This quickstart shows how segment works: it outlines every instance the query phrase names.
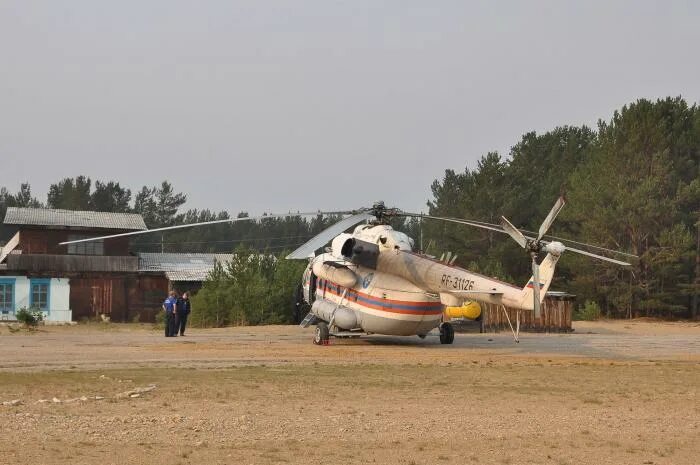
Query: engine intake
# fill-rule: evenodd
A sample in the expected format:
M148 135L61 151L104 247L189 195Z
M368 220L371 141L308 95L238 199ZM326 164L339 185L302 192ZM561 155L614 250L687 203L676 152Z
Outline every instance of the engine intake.
M338 236L332 241L331 248L332 253L335 257L349 261L353 263L367 268L376 269L379 252L379 245L354 238L351 234L344 233Z

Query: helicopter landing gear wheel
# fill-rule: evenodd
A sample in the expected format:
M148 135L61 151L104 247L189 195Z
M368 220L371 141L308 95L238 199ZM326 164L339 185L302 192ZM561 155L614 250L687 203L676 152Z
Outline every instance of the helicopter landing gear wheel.
M313 343L317 345L327 345L330 337L329 334L329 329L328 325L324 322L319 322L316 326Z
M439 328L440 334L440 340L441 344L452 344L454 340L454 329L450 323L445 322L441 324Z

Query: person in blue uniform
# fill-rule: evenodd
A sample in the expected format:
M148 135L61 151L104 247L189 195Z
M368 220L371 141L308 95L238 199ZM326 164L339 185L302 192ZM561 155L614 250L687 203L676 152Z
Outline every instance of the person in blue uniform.
M184 292L177 302L177 311L179 331L180 336L184 336L185 331L188 318L191 308L191 303L189 299L189 292Z
M165 337L169 337L176 336L177 334L176 320L177 316L177 300L175 291L170 291L168 298L164 302L162 306L165 312Z

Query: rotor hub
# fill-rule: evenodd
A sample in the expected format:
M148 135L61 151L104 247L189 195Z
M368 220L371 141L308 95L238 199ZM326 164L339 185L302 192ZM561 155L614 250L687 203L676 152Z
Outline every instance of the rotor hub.
M534 240L529 240L526 245L526 249L531 255L534 254L535 256L539 254L543 249L543 245L540 241Z
M390 217L395 216L401 212L398 208L386 208L384 201L376 201L368 211L377 219L371 223L375 224L386 224L389 218Z

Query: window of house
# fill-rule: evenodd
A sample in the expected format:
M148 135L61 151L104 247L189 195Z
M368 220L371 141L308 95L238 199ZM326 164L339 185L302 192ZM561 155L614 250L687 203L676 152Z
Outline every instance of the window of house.
M32 309L36 309L48 312L49 311L50 293L50 279L32 279L30 282L30 306Z
M104 240L97 240L95 241L91 241L68 245L68 254L81 255L104 255ZM90 236L74 234L70 234L68 237L68 241L72 241L89 238Z
M0 279L0 311L5 312L14 312L14 288L15 284L14 279Z

